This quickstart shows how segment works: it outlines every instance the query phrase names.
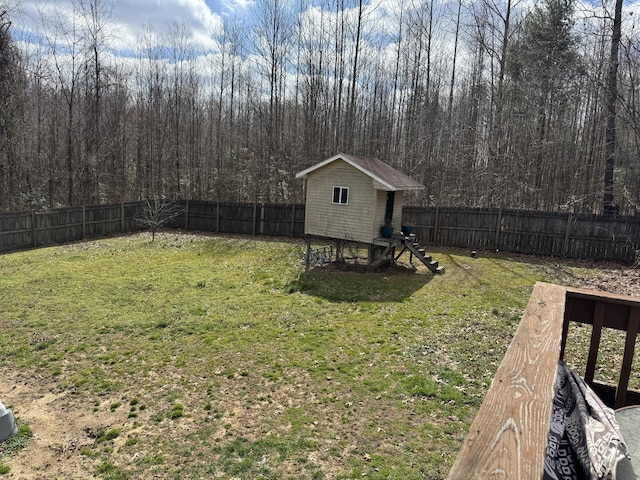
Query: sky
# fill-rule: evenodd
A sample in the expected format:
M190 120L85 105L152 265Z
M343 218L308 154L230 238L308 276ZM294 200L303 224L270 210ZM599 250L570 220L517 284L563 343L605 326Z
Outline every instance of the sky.
M65 14L73 10L72 4L88 3L98 1L103 11L110 12L112 37L117 49L125 49L133 47L143 32L150 29L158 33L166 31L173 24L183 24L188 32L192 32L192 40L197 44L205 46L211 41L211 33L219 31L224 16L241 16L249 11L253 0L0 0L0 10L8 10L11 16L13 33L19 31L23 33L41 32L42 18L51 18L55 15Z

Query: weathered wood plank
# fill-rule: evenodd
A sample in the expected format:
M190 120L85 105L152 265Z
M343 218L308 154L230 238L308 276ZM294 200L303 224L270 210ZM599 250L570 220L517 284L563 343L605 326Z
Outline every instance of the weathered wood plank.
M589 350L585 376L584 374L584 379L588 384L593 382L598 353L602 335L602 329L604 324L606 303L602 302L597 302L595 306L595 311L593 319L593 325Z
M621 370L614 407L620 408L626 405L629 380L632 368L632 364L637 336L640 329L640 307L630 308L630 314L628 318L628 324Z
M536 283L519 327L515 334L482 405L475 418L448 478L452 480L465 479L538 479L542 477L544 455L546 447L553 394L561 341L566 288L556 285Z

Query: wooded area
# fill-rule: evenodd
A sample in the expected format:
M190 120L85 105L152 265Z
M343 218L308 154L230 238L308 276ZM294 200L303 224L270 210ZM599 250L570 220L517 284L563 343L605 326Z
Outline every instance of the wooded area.
M437 207L404 207L402 217L403 223L414 225L417 239L424 245L500 251L558 257L618 261L630 263L639 263L640 217L610 216L516 210ZM4 251L77 241L135 232L149 229L151 213L146 209L146 201L118 204L13 213L0 213L0 251ZM169 228L198 231L259 236L279 236L300 237L304 235L305 207L301 204L267 204L194 201L172 201L171 214L163 225Z
M158 197L257 203L303 202L303 185L294 179L295 173L338 152L377 157L425 184L425 191L411 200L412 204L598 213L634 214L640 206L640 125L637 101L640 41L633 16L622 10L622 0L595 5L592 11L577 11L573 0L543 0L536 5L518 0L437 1L415 0L395 4L350 0L297 1L257 0L249 17L224 16L220 31L210 32L216 46L204 51L195 43L185 25L174 24L166 31L148 30L129 51L115 51L108 45L117 32L110 27L112 0L77 0L72 18L43 11L40 20L44 33L38 42L20 37L21 29L0 7L0 205L3 211L129 202Z

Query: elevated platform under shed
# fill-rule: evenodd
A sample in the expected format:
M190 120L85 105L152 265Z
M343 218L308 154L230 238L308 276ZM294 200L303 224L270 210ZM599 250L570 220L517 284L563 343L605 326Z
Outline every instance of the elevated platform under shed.
M396 234L391 237L375 237L371 243L355 242L359 244L368 246L367 263L368 272L387 264L396 262L405 251L409 252L411 265L414 257L426 266L433 273L443 274L445 269L432 259L419 244L416 240L415 235L408 235ZM344 261L345 259L343 252L345 244L352 243L344 240L306 235L305 240L307 247L303 256L307 271L312 264L321 264ZM313 248L312 243L321 242L322 246Z

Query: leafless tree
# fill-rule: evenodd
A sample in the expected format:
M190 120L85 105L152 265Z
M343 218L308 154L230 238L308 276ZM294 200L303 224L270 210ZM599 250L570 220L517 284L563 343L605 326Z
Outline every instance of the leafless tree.
M176 218L184 214L185 209L175 201L156 196L151 198L146 198L143 210L143 214L135 219L138 224L151 231L151 242L155 241L155 236L157 231L170 224Z
M621 37L622 11L623 0L616 0L615 2L608 70L607 83L606 116L605 145L605 165L603 185L603 214L610 215L616 213L619 208L615 203L614 194L614 170L616 161L617 121L618 86L619 52Z
M18 90L20 83L20 74L19 57L9 31L11 24L6 11L0 9L0 208L9 206L9 196L13 191L12 184L17 181L15 167L16 159L11 147L12 135L15 131L18 104L20 96Z

